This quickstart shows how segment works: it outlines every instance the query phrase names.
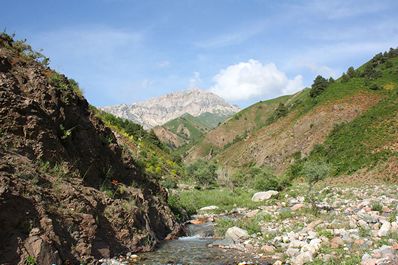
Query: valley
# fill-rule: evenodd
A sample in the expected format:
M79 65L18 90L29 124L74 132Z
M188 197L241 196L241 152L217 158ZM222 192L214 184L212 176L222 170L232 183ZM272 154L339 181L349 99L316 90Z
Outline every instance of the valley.
M133 104L123 104L101 107L90 104L77 81L50 67L49 59L26 42L4 32L0 36L0 253L0 264L36 265L87 264L113 265L150 264L224 264L318 265L323 264L398 265L398 48L381 51L357 68L350 67L338 78L316 75L310 86L291 93L279 93L277 97L261 100L242 109L219 96L220 87L181 90ZM225 68L214 80L222 79L231 68ZM253 73L242 70L246 79Z

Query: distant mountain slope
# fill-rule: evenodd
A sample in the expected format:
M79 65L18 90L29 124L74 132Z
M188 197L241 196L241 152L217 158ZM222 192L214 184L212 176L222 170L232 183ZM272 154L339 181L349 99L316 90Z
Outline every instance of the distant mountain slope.
M162 128L155 127L154 129L155 133L161 140L172 148L177 148L187 144L193 143L197 141L206 133L217 126L230 117L230 115L220 114L215 114L206 112L196 117L189 114L185 114L182 116L172 120L161 126ZM175 139L178 139L176 143ZM164 131L168 131L167 133Z
M226 146L230 145L235 141L245 138L250 133L266 125L273 113L280 103L286 102L291 96L284 96L275 99L259 102L237 113L227 121L205 135L203 139L190 150L187 160L191 161L203 156L205 156L211 151L218 151Z
M231 115L240 110L239 108L228 103L220 97L210 92L197 89L193 89L169 94L131 105L120 105L104 107L100 109L113 114L116 116L128 119L144 126L146 129L165 124L167 122L188 113L195 117L205 113L210 113L220 115Z
M304 90L294 96L282 98L280 102L268 101L268 108L263 106L264 110L258 111L259 103L239 112L224 124L208 133L202 141L189 150L186 160L191 161L197 158L206 156L218 161L224 167L233 168L251 163L271 167L278 173L283 173L292 165L306 157L310 159L317 159L316 153L322 153L336 168L336 174L352 173L362 168L369 167L397 156L396 142L398 138L397 112L398 70L398 50L391 50L390 52L376 55L373 59L356 70L350 69L338 80L320 80L319 84L314 84L313 88ZM263 114L262 119L267 122L258 126L254 125L259 116L255 115L257 108L257 113ZM318 150L323 143L323 147Z

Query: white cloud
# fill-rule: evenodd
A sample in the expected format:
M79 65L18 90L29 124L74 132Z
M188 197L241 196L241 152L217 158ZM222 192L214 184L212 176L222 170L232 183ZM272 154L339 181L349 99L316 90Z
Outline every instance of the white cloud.
M202 81L201 76L200 78L200 73L198 72L194 72L193 75L189 81L189 83L188 87L191 88L198 88Z
M297 75L294 79L289 80L285 73L279 70L274 63L264 64L251 58L248 62L241 62L237 64L231 65L226 68L221 70L213 79L215 84L210 88L211 91L228 100L247 100L253 98L263 96L261 97L274 96L284 94L290 94L298 91L304 87L303 82L303 78L301 75Z

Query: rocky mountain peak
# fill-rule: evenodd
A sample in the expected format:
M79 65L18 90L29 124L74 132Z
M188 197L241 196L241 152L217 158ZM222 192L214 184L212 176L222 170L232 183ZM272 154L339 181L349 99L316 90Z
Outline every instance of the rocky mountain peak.
M207 112L225 115L230 115L235 113L240 110L238 107L230 104L220 97L215 94L208 91L195 88L171 93L145 101L129 105L125 104L103 107L101 109L117 116L131 120L144 126L146 129L161 125L184 114L188 113L195 117Z

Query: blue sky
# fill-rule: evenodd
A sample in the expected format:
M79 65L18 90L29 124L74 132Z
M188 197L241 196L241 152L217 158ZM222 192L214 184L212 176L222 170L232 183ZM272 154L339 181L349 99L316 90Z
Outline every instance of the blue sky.
M136 102L175 91L196 87L210 90L222 96L230 102L244 107L257 101L291 93L311 84L317 74L337 77L350 66L357 67L377 53L398 46L398 1L369 1L365 0L325 1L196 0L159 1L143 0L79 0L57 1L51 0L33 1L14 0L3 2L0 24L9 33L16 33L18 38L27 38L34 48L43 50L51 58L51 66L78 81L90 103L99 106Z

